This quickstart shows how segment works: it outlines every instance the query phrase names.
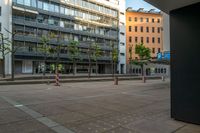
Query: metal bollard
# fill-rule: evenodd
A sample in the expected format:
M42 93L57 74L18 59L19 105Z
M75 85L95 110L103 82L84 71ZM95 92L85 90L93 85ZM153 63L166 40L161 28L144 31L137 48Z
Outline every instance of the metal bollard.
M144 76L142 76L142 79L143 83L146 83L146 77Z
M114 77L114 85L118 85L118 77L116 77L118 76Z
M164 83L165 79L165 76L162 76L162 80Z

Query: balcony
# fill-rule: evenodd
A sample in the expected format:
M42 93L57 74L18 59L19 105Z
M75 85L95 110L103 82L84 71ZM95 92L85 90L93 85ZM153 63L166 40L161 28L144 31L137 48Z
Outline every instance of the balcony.
M65 28L58 26L45 24L43 23L37 23L37 22L33 20L34 21L30 21L22 19L17 18L13 18L13 23L19 25L23 25L32 27L44 29L51 30L59 31L67 33L76 34L87 36L98 37L98 38L107 39L116 40L116 38L114 37L109 37L105 35L96 34L87 32L87 31L74 30L74 29ZM118 38L117 39L118 41Z

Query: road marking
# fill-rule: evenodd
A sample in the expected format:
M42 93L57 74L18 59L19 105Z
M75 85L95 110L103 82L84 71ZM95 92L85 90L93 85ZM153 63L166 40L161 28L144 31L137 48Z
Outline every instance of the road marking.
M36 120L41 123L45 125L57 133L75 133L65 127L56 122L55 122L47 117L45 117L41 114L29 108L24 105L17 102L7 97L3 96L1 96L1 98L10 104L14 106L14 107L19 109L29 115Z

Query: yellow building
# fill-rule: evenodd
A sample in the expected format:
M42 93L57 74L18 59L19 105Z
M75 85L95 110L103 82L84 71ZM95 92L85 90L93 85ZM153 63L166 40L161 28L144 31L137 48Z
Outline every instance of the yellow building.
M127 63L129 63L130 56L129 52L129 48L132 47L132 59L137 59L138 57L135 53L135 45L141 43L142 43L147 47L151 49L151 57L156 57L158 53L163 51L163 35L162 31L163 23L162 14L159 12L155 12L155 10L145 11L141 8L138 10L134 10L131 8L127 8L126 13L126 56Z

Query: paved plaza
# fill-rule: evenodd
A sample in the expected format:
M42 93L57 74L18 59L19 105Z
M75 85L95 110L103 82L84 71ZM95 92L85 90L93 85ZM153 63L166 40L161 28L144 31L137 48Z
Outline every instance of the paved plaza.
M0 86L0 133L200 133L200 126L176 121L170 118L170 88L169 81L163 82L160 80L149 80L145 84L140 81L120 81L118 86L114 86L112 82L94 82L70 83L62 84L59 88L52 85L26 85L4 86Z

